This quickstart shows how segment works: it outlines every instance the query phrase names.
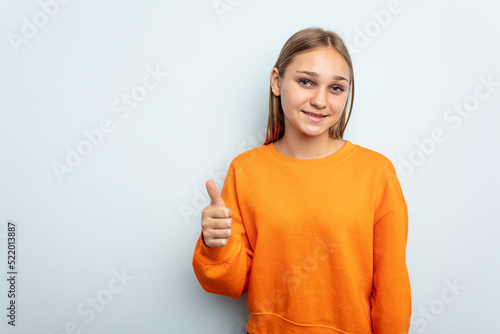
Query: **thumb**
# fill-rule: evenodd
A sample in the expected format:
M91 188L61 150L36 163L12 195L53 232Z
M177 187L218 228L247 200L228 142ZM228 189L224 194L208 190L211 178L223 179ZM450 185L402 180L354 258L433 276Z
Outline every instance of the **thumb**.
M218 207L225 207L225 204L223 200L220 195L216 185L214 181L210 180L209 179L206 183L206 188L211 200L211 205Z

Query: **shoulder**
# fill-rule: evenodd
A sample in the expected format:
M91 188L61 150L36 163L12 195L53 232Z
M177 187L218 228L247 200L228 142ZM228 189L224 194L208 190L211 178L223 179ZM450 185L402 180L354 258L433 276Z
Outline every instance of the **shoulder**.
M369 167L384 171L396 172L394 166L391 160L386 156L381 153L376 151L357 144L353 144L355 147L353 158L357 160L357 162Z
M367 173L373 177L376 185L378 197L387 200L391 197L394 202L390 207L396 207L405 202L398 176L395 168L391 160L380 152L357 145L357 149L356 149L359 161L365 166Z
M236 169L237 168L255 167L265 159L265 151L269 149L269 145L263 145L247 150L237 155L231 162L231 166Z

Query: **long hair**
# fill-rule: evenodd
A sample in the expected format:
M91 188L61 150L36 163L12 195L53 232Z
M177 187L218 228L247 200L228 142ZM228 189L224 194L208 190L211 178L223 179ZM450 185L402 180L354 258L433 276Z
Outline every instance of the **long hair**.
M331 31L324 30L320 28L307 28L292 35L284 45L274 66L278 69L279 77L282 78L288 66L297 54L313 49L324 47L331 47L338 51L348 64L351 78L347 101L341 116L337 122L329 129L329 136L334 139L342 139L346 127L350 117L353 105L354 93L354 74L352 62L347 48L339 35ZM274 142L283 137L285 131L284 116L280 96L275 96L270 87L269 110L266 138L264 145ZM349 109L347 119L346 115L348 107Z

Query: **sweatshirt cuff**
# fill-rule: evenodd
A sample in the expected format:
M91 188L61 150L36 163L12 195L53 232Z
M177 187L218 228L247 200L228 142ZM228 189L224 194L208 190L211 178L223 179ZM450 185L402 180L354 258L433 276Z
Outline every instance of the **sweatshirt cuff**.
M228 261L233 255L235 249L238 245L238 240L236 240L236 235L231 236L228 241L226 245L222 247L210 247L205 244L203 238L203 233L201 232L199 239L199 244L200 246L199 251L200 259L203 263L210 264L214 264Z

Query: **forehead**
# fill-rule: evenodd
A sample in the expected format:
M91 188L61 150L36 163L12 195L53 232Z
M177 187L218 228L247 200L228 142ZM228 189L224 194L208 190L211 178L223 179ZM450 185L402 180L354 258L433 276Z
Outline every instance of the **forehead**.
M342 76L346 78L350 78L350 71L349 66L343 57L338 51L331 47L325 47L323 48L319 48L306 51L296 55L292 61L288 66L286 72L307 71L315 72L320 76L325 76L330 77L336 75Z

